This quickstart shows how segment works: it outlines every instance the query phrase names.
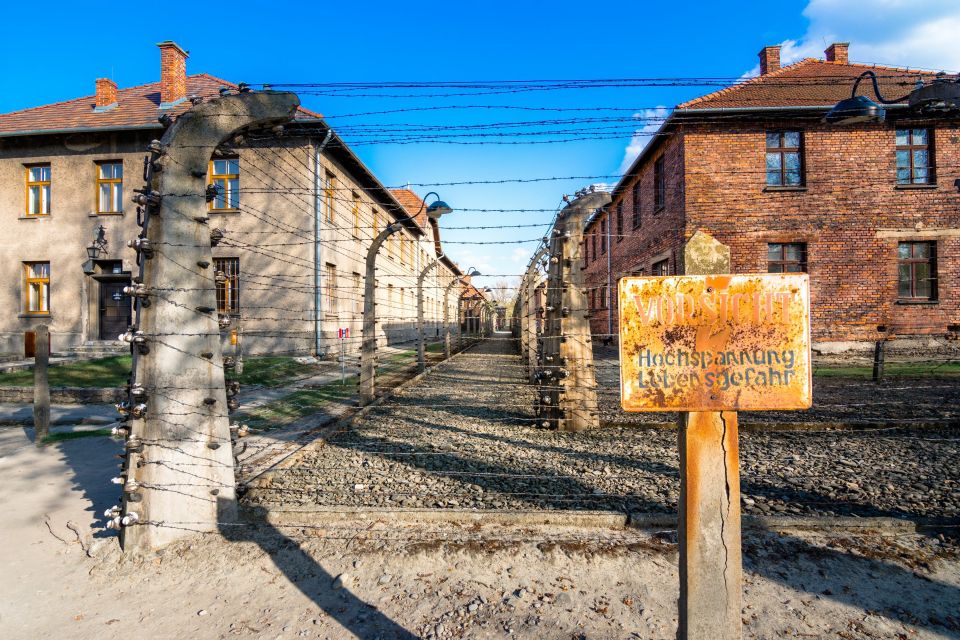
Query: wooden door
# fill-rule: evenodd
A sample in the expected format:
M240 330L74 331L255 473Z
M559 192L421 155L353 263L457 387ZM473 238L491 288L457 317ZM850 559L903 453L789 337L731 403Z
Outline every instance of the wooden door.
M122 290L130 281L100 281L99 321L99 340L117 340L119 335L125 333L132 321L131 300Z

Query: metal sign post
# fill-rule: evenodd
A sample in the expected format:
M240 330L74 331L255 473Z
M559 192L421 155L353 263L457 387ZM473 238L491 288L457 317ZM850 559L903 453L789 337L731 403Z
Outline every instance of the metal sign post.
M349 338L349 328L338 328L338 336L340 343L341 380L341 385L345 384L345 339Z
M678 438L681 480L678 531L680 551L680 587L678 637L682 640L736 640L741 638L741 541L737 410L806 409L812 404L809 314L809 282L806 274L764 274L730 275L729 249L700 231L686 244L684 255L685 276L621 278L619 285L621 388L623 408L628 411L681 411Z

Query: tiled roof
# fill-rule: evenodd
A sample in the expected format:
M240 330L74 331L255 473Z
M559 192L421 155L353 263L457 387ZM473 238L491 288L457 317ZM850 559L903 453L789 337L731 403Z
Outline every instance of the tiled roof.
M160 81L119 90L117 106L101 112L94 111L95 97L91 96L21 110L0 115L0 136L19 133L84 129L118 129L144 127L158 124L158 118L163 112L175 116L182 114L191 106L190 100L186 100L172 108L160 110ZM220 87L236 88L234 84L207 74L196 74L187 77L187 95L208 98L218 97ZM299 118L321 118L319 114L300 108L297 113Z
M727 108L818 106L831 107L841 100L849 97L855 78L865 71L872 70L877 74L881 93L885 98L890 99L906 95L914 88L917 78L921 77L928 81L934 77L933 72L859 64L844 64L811 58L807 58L796 63L678 105L677 111L702 109ZM863 79L857 93L875 99L870 79Z
M409 216L416 216L417 222L422 228L426 229L428 225L425 210L423 206L423 199L412 190L403 188L405 189L390 189L391 193L400 203L407 212Z

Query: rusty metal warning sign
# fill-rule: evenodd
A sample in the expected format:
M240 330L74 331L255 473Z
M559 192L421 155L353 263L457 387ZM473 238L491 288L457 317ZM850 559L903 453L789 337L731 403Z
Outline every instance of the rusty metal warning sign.
M810 341L809 282L807 274L750 274L654 277L629 277L619 280L620 355L622 407L627 411L693 411L803 409L812 406Z

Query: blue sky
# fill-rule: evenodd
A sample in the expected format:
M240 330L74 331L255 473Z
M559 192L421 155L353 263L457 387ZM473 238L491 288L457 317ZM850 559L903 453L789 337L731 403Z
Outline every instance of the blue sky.
M612 3L534 2L299 3L271 6L288 10L271 14L264 3L125 3L119 12L71 3L45 2L42 39L34 29L8 29L0 43L1 112L92 94L95 77L111 77L122 87L157 80L159 71L158 41L171 39L190 51L188 73L206 72L234 81L281 83L677 77L738 78L756 67L756 53L763 45L783 44L784 62L817 55L832 41L851 41L851 60L960 70L960 4L953 0L861 0L780 0L763 2ZM640 120L635 128L627 121L608 138L543 145L357 144L355 150L386 185L565 176L614 176L645 141ZM385 109L468 104L560 108L606 107L629 110L620 115L673 106L713 87L660 87L591 89L464 97L367 98L302 94L303 104L329 116L332 126L402 123L441 125L541 119L540 112L495 109L434 111L347 118L341 115ZM459 211L442 220L448 253L464 267L474 266L487 273L520 273L544 228L454 229L465 227L545 223L551 213L490 213ZM560 180L533 183L444 186L434 188L456 209L554 209L562 197L592 180ZM36 23L36 6L18 2L5 8L6 24ZM502 242L532 240L521 244L466 245L456 242ZM591 114L555 112L548 118ZM190 16L174 14L178 7L189 7ZM432 188L415 186L422 194Z

